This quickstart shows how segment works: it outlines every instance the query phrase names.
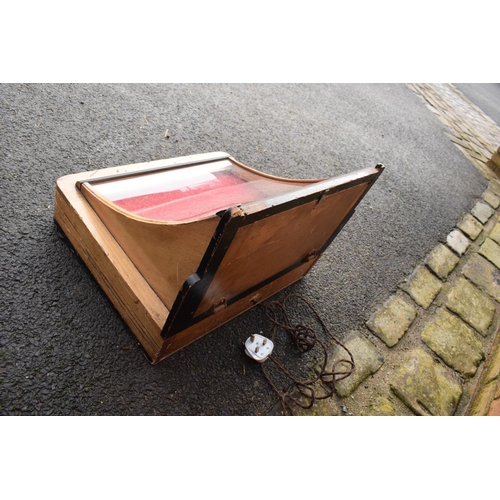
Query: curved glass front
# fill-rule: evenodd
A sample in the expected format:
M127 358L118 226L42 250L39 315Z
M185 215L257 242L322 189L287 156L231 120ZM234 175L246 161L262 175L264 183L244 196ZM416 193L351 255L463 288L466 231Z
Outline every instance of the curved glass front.
M91 182L92 189L99 194L123 209L145 218L164 221L181 221L202 218L213 215L219 211L233 206L263 199L295 190L308 184L306 183L281 181L266 177L240 167L227 160L222 160L204 164L172 169L111 180Z

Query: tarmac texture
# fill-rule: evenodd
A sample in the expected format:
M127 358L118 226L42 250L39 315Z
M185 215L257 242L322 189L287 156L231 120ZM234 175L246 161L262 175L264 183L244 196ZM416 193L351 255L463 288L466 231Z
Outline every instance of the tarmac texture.
M446 128L422 103L419 97L406 85L219 85L33 85L1 84L0 89L0 289L0 413L6 415L262 415L276 413L277 398L265 380L259 366L244 354L243 343L252 332L269 330L257 308L246 313L154 367L150 366L133 336L70 246L59 235L52 216L56 178L86 170L214 151L226 151L240 161L263 172L295 178L333 177L382 162L387 168L360 205L352 218L306 278L279 295L296 292L308 298L333 332L349 341L349 332L364 329L366 321L400 289L399 285L422 263L432 249L442 243L488 188L488 181L443 133ZM344 400L335 396L329 403L328 414L348 414ZM457 391L453 383L444 410L456 406ZM377 360L372 357L367 373L376 370ZM427 358L416 353L414 362L427 363ZM404 414L410 413L404 405L395 409ZM359 395L359 415L364 405Z

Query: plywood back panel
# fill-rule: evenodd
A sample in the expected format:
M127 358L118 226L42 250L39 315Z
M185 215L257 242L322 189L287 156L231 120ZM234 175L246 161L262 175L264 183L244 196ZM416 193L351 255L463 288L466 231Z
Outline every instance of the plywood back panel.
M217 328L255 306L255 302L252 300L253 296L247 296L231 304L226 308L221 310L216 314L207 316L202 320L190 326L173 336L165 339L161 351L155 359L154 363L158 362ZM267 299L276 293L302 278L313 266L316 259L314 259L301 265L285 275L280 277L264 286L258 291L259 302Z
M320 201L314 200L307 203L240 227L236 234L195 314L202 314L214 304L224 299L228 302L234 297L301 261L305 261L314 252L319 252L368 188L368 183L363 183L335 193L324 196Z

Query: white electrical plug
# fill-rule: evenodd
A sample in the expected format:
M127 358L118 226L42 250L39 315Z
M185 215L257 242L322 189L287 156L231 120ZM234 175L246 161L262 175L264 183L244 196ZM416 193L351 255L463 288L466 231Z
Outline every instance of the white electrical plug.
M248 356L261 363L265 361L269 357L272 352L274 346L273 342L269 339L263 336L258 334L254 334L247 339L245 343L245 351Z

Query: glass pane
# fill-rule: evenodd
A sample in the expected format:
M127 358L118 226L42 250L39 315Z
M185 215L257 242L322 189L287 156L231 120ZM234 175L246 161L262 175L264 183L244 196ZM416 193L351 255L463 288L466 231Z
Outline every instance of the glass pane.
M147 218L166 221L180 221L209 216L229 207L258 200L297 189L307 184L296 182L283 182L269 179L237 166L228 160L223 160L206 164L168 170L113 180L92 183L92 188L98 193L122 208L134 214Z

